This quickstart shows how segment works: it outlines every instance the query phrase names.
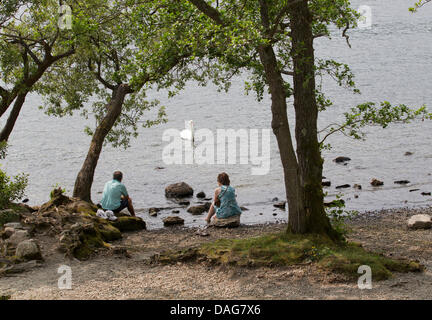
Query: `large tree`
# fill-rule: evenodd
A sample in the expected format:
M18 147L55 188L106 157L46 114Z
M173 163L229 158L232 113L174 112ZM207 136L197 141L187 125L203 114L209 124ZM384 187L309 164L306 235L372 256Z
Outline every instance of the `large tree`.
M193 6L186 6L179 10L177 1L136 1L132 0L104 1L94 0L92 1L75 1L72 9L81 11L86 7L86 16L113 17L108 24L94 26L90 22L87 26L87 44L77 49L77 54L60 64L44 77L40 91L46 98L47 112L58 116L69 114L79 109L86 117L93 113L98 123L95 128L86 130L92 137L87 155L75 181L73 195L87 201L91 201L91 188L95 171L104 143L109 142L116 146L129 147L130 138L137 135L139 122L143 122L146 127L165 121L165 113L162 106L155 118L142 121L143 117L150 108L157 106L158 101L147 101L146 92L149 88L169 88L171 94L182 88L188 79L199 79L203 77L198 70L193 68L194 53L201 45L200 40L203 35L197 28L197 21L191 18L197 15ZM86 24L80 16L81 26Z
M0 11L0 69L1 73L0 100L0 117L4 116L7 111L12 107L0 133L0 141L7 141L12 131L29 92L35 90L35 86L45 72L58 61L75 54L74 39L77 35L71 31L62 31L59 26L58 5L56 1L46 1L30 0L26 1L8 0L3 2Z
M345 113L346 121L339 125L328 127L324 138L320 142L317 124L319 111L328 108L331 104L321 91L321 86L316 84L315 79L316 75L330 74L339 84L358 92L353 81L353 76L347 66L332 60L320 60L314 56L314 39L325 36L330 36L329 26L334 25L339 28L349 44L348 29L355 25L359 16L350 6L349 1L343 0L334 1L326 0L291 0L223 1L189 0L208 20L204 28L215 28L219 31L209 45L220 64L222 69L247 69L251 75L247 84L248 88L253 89L260 100L267 89L271 97L272 128L276 137L284 173L284 180L289 212L288 230L295 233L316 233L325 234L334 239L339 239L340 235L333 229L324 209L322 185L321 186L323 161L321 154L325 138L331 133L342 131L359 138L359 128L368 124L375 123L385 127L389 122L407 120L426 112L424 108L414 111L404 106L393 107L388 102L377 106L373 103L366 103L352 109L352 113ZM288 120L287 101L291 96L294 100L296 149L295 149Z

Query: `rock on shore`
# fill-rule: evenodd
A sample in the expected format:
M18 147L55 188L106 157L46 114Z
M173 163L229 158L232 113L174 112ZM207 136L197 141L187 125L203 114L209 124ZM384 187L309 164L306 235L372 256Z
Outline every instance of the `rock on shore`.
M432 228L432 217L427 214L418 214L409 218L408 222L407 222L409 230L410 229L428 229Z

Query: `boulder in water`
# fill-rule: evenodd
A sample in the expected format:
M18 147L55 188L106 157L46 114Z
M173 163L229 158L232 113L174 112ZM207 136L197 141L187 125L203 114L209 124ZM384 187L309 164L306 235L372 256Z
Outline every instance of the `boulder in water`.
M192 206L187 209L187 212L191 213L193 215L199 215L207 211L210 207L209 203L204 204L195 206Z
M338 156L340 157L335 158L333 161L337 163L343 163L349 161L350 161L352 160L348 157L342 156Z
M182 198L192 196L194 191L193 190L188 184L184 182L180 182L180 183L171 184L165 188L165 196L168 198Z

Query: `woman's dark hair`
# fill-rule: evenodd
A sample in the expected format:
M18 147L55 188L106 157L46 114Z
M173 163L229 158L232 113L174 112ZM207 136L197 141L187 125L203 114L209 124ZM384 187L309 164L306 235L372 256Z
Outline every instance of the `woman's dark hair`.
M219 174L217 178L217 181L223 185L228 186L230 185L230 180L228 174L224 172L223 172Z

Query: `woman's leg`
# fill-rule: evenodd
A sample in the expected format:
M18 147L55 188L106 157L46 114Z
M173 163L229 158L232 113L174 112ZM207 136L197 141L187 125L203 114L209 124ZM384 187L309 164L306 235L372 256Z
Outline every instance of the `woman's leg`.
M210 223L211 219L215 213L215 211L214 204L212 203L209 210L207 218L205 220L208 222L206 223Z

